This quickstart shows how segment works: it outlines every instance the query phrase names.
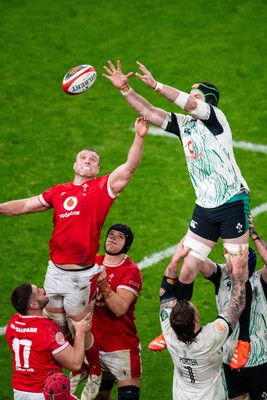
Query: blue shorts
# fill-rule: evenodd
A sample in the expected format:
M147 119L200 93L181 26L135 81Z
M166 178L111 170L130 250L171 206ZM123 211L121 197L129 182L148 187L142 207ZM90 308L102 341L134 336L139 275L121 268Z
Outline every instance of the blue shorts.
M242 236L249 228L248 216L250 213L250 197L245 193L240 193L232 198L231 200L220 206L215 208L203 208L196 204L190 224L189 229L194 233L201 237L212 241L217 242L220 236L223 239L233 239Z

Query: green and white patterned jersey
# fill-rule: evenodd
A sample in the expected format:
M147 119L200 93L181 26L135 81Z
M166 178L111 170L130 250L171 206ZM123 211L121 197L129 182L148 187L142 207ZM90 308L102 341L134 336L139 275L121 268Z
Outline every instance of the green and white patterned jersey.
M189 173L197 198L196 202L199 206L207 208L215 208L225 203L238 193L240 192L241 187L249 191L248 186L241 173L234 156L232 145L232 134L226 118L222 111L205 103L206 107L206 114L204 118L198 119L189 115L178 114L170 113L161 127L167 131L176 134L180 139L182 143Z
M252 287L252 298L250 324L250 333L251 349L246 367L254 367L262 364L267 363L267 301L262 287L261 278L261 270L255 272L250 279ZM226 265L223 264L218 266L220 266L222 274L219 291L216 299L219 313L226 307L229 305L230 295L232 284L230 275ZM233 350L236 346L239 334L239 323L224 345L224 354L223 361L228 365L233 354Z

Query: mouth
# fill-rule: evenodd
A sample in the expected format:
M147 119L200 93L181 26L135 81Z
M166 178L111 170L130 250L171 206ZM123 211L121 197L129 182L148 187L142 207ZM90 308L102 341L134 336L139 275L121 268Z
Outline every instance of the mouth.
M84 166L80 169L85 170L91 171L91 167L87 166Z

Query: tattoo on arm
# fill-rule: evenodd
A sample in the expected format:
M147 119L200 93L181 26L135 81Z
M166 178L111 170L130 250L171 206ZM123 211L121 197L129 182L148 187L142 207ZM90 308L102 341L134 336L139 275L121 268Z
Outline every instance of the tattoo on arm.
M229 307L223 312L223 314L231 325L234 328L245 306L245 301L246 295L244 278L243 275L236 275L233 279L233 287L231 292L230 303Z

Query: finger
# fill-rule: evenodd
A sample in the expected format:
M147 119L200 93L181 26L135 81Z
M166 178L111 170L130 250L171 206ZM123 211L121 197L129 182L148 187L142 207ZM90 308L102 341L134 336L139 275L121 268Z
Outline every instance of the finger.
M112 75L112 71L108 68L109 67L103 66L104 70L110 75Z
M107 79L111 80L111 77L105 74L103 74L101 75Z
M109 63L110 68L114 73L116 70L113 64L109 59L108 61L108 65Z
M117 60L117 70L120 71L121 71L121 65L120 60Z
M127 79L133 75L134 73L133 72L129 72L126 76Z

